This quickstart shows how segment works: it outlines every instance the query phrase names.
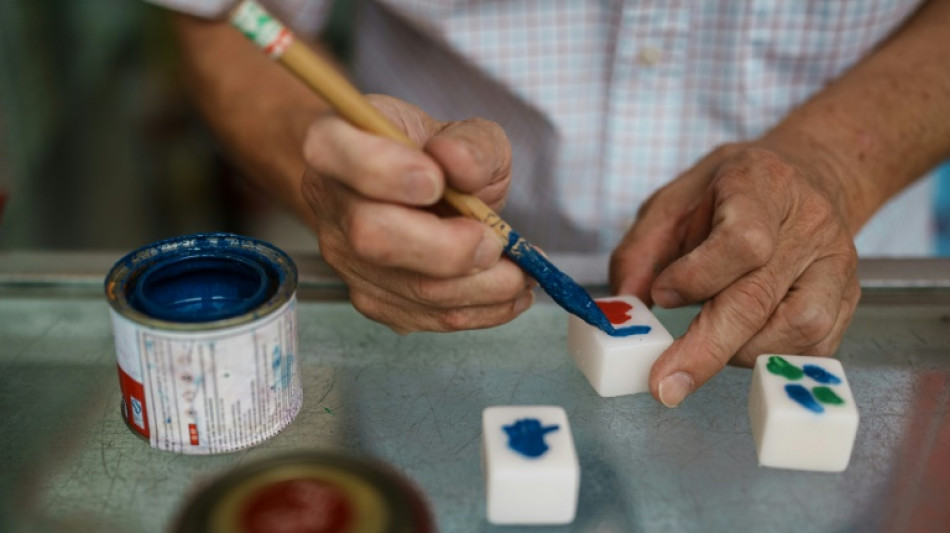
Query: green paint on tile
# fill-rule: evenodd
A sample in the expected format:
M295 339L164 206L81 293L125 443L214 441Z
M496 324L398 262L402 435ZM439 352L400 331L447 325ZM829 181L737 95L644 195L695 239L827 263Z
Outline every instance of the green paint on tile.
M804 373L803 370L785 360L785 359L779 356L770 356L767 364L767 368L771 373L779 375L791 380L797 380L803 377Z
M831 388L824 386L814 387L812 391L814 396L822 403L832 405L841 405L845 403L843 399L836 394Z

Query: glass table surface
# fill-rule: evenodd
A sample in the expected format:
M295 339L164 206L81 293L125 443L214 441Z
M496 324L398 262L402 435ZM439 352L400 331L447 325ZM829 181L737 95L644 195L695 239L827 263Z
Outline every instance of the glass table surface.
M12 266L0 271L0 319L0 531L56 531L147 532L167 530L183 506L202 486L236 466L293 450L342 450L379 459L401 471L423 491L440 531L937 531L950 529L950 289L939 283L897 290L880 286L867 289L837 356L844 364L862 419L848 470L834 474L759 468L746 414L751 370L728 367L677 409L666 409L647 394L602 399L592 389L566 352L566 312L542 301L513 322L494 329L446 334L418 333L402 336L362 317L343 299L343 287L303 261L298 323L304 405L297 419L279 435L253 448L218 456L190 456L155 450L128 429L120 416L118 379L107 305L100 292L95 260L89 276L11 277ZM577 518L571 525L556 527L495 527L487 522L480 458L480 415L485 406L511 404L560 405L568 414L582 470ZM655 311L674 336L683 334L696 308Z

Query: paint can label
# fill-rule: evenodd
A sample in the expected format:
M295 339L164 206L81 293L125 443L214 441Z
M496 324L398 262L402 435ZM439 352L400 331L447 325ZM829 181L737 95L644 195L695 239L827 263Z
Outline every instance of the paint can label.
M188 454L208 454L233 451L257 444L276 434L292 422L301 408L302 397L296 341L296 296L292 295L280 308L258 320L230 328L212 331L179 331L156 329L133 321L111 309L116 346L123 413L130 427L148 439L154 448Z

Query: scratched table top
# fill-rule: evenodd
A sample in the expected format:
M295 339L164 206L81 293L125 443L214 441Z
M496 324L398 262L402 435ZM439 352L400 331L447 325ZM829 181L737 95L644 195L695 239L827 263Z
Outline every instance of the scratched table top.
M606 399L595 394L566 351L566 313L542 302L508 325L484 331L399 336L367 320L342 301L327 301L333 284L302 291L299 309L299 348L305 398L300 416L281 434L257 447L220 456L188 456L154 450L127 429L119 413L119 392L107 305L93 284L70 281L28 283L0 280L0 531L57 531L146 532L166 530L195 490L235 466L293 450L345 450L383 460L409 476L425 494L440 531L855 531L946 530L950 515L950 289L919 287L909 292L870 288L837 355L844 365L862 417L850 466L840 475L759 468L747 418L748 369L727 368L680 407L667 410L646 394ZM494 527L485 521L484 487L480 466L480 420L484 407L509 404L550 404L562 406L568 414L582 468L577 518L569 527ZM697 309L656 312L674 336L682 335Z

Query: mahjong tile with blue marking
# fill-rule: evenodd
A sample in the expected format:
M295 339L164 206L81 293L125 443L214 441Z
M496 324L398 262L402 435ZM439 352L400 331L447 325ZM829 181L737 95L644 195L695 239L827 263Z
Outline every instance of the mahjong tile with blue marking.
M755 363L749 397L749 411L750 425L761 466L818 471L842 471L847 468L857 431L859 414L841 363L836 359L818 357L769 354L758 356Z
M629 334L623 335L610 335L573 315L569 315L567 342L568 350L578 367L598 394L607 397L649 392L649 377L653 364L673 342L673 338L647 306L634 295L622 295L595 300L614 327Z
M510 405L487 407L482 413L482 456L486 490L486 516L492 524L567 524L574 519L578 496L580 472L579 463L566 413L559 406L540 406Z

